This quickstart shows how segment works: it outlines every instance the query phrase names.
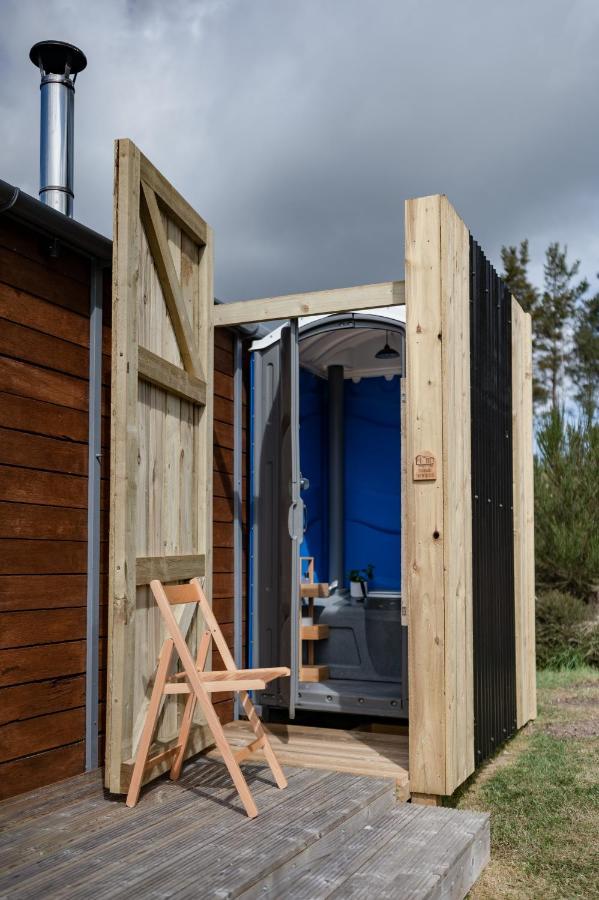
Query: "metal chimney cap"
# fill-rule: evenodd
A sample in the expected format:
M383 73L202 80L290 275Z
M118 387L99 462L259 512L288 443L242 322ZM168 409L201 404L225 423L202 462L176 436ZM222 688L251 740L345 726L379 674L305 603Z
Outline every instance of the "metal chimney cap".
M87 67L87 60L85 54L74 45L60 41L40 41L31 48L29 55L31 62L41 70L43 74L75 75Z

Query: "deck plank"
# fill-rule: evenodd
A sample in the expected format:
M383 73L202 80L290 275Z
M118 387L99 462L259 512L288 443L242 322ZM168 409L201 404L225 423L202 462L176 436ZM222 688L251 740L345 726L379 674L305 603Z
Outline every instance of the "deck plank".
M399 800L407 800L409 795L408 752L408 735L395 733L389 734L269 723L266 727L273 747L281 763L288 766L314 768L380 778L394 778ZM232 746L236 749L251 741L251 731L248 723L242 720L225 725L225 733ZM210 755L219 759L218 750L213 750ZM263 755L257 754L256 759L264 760Z
M129 867L139 859L157 854L161 847L167 848L184 831L195 833L195 845L202 843L211 821L221 821L229 812L236 826L245 816L229 777L223 766L202 758L189 766L181 780L175 784L163 778L143 793L137 806L131 810L126 807L123 798L110 798L101 788L87 813L71 821L68 808L57 806L56 814L41 827L37 839L26 841L14 851L14 864L0 882L0 890L9 888L12 896L38 897L42 893L58 897L65 884L74 891L80 881L80 897L101 895L95 881L102 885L113 871L118 870L122 863ZM261 800L262 795L278 793L271 776L263 767L247 765L243 769L260 810L266 805ZM289 772L290 792L303 789L305 780L314 780L314 773Z
M242 766L261 814L254 820L247 819L224 766L204 755L187 764L178 783L163 777L144 790L134 810L104 791L98 774L83 775L0 805L0 820L5 825L0 856L0 898L31 900L44 896L59 900L109 900L121 896L150 898L241 897L247 900L284 896L293 900L317 900L321 898L463 898L488 858L488 816L395 802L391 778L378 778L297 766L286 769L288 788L278 791L266 766L250 763Z

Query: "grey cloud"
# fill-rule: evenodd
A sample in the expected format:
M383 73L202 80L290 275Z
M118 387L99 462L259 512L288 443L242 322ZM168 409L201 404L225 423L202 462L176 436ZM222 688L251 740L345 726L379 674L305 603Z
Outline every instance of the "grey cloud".
M383 0L368 3L351 0L212 0L208 2L89 2L6 0L0 5L0 113L3 124L0 176L35 193L37 186L37 77L26 56L33 41L53 36L77 43L88 54L89 66L78 81L77 108L76 215L84 222L108 234L111 227L112 139L131 136L216 229L216 291L224 298L248 297L398 278L403 273L403 202L406 197L441 191L446 193L498 265L500 244L530 237L538 272L544 247L551 238L566 241L592 276L599 260L599 176L596 162L599 126L597 113L599 7L593 0L506 2Z

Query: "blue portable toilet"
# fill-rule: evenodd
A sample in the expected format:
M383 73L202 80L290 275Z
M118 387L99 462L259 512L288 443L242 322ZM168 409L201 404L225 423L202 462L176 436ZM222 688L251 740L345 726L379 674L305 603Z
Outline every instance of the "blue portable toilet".
M405 366L405 325L392 317L354 313L320 318L297 326L284 325L253 344L251 356L251 465L250 625L249 641L251 664L265 666L289 660L293 678L260 694L263 707L305 709L407 719L407 635L401 620L401 493L402 395ZM309 558L313 582L337 585L330 595L314 599L311 619L301 619L300 585L288 561L303 560L295 571L305 581ZM371 566L368 587L353 597L348 574L356 569L363 578ZM308 644L301 634L327 635Z

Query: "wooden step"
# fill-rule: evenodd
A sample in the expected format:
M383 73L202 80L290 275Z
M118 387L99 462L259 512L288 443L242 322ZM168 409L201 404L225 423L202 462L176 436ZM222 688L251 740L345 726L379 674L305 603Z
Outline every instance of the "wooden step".
M329 677L329 667L326 665L306 665L301 667L299 679L300 682L319 682L327 680Z
M301 640L322 640L329 637L329 625L311 624L313 625L301 625Z
M329 596L329 583L301 583L301 598L325 598Z
M404 803L369 821L368 825L336 842L326 838L319 842L317 860L298 857L292 869L288 868L274 881L272 877L261 884L262 895L280 896L290 900L308 900L312 898L351 897L411 898L418 900L435 897L450 900L463 900L489 860L490 848L489 815L442 808L419 807Z

